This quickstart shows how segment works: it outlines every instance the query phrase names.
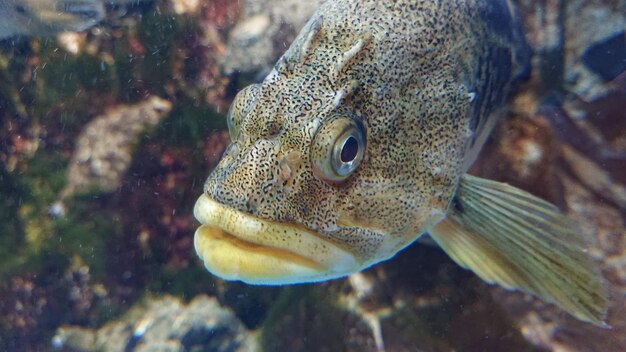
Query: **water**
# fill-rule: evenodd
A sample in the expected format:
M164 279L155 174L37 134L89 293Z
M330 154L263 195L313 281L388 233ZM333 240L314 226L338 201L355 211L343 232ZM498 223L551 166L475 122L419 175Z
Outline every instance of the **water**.
M191 210L209 171L216 165L228 141L224 114L238 89L264 76L317 6L296 1L159 0L149 1L106 2L106 17L83 32L58 34L36 28L23 35L6 34L0 47L0 351L94 350L191 349L201 350L334 351L449 351L550 350L562 346L578 351L617 351L626 349L626 322L623 299L626 279L626 170L626 17L626 1L518 1L528 40L535 51L532 77L512 97L508 117L498 125L472 170L475 175L506 181L555 203L579 224L591 243L589 252L598 262L614 294L608 320L614 329L608 330L578 322L556 308L524 295L490 286L459 267L433 245L415 244L389 261L346 279L317 284L278 287L261 287L221 281L205 271L193 250L193 234L197 225ZM12 15L9 8L0 6L2 16Z

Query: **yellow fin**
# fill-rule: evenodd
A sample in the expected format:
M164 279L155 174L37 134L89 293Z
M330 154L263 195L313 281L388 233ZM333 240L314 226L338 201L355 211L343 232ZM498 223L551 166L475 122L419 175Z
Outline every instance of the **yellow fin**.
M557 305L579 319L603 326L608 303L607 294L602 276L593 269L594 265L586 252L581 236L555 206L528 193L503 183L483 179L465 174L460 184L455 205L446 218L429 231L430 235L447 253L458 264L473 271L485 281L499 284L510 289L521 289Z

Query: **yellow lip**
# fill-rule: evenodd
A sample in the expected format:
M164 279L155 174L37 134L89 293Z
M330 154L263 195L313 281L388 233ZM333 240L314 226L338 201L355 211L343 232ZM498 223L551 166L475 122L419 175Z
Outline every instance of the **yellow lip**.
M194 210L195 217L203 224L196 231L194 241L196 251L210 272L226 280L239 280L252 284L274 285L322 281L347 275L359 270L361 266L353 254L315 233L300 226L286 223L281 223L260 219L228 207L215 201L204 194L197 200Z

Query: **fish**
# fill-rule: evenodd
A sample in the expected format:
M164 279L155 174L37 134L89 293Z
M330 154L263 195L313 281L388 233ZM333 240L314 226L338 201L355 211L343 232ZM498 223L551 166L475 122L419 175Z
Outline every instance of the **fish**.
M262 82L249 85L237 93L226 116L231 141L218 165L209 175L193 210L200 224L194 235L195 250L209 272L221 278L259 285L280 285L317 282L344 277L389 259L422 236L429 236L456 262L487 282L530 293L558 306L580 320L603 326L609 300L606 286L588 253L583 235L555 205L510 185L473 176L467 173L503 109L514 83L527 75L531 54L515 7L507 0L337 0L324 2Z
M0 39L12 37L17 35L30 36L47 36L66 31L79 32L89 28L101 21L105 16L105 9L103 0L0 0Z

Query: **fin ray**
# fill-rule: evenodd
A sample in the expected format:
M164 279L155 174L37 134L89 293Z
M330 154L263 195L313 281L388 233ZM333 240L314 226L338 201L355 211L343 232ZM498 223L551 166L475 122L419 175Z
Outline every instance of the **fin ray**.
M462 178L459 188L456 207L451 210L447 218L430 230L431 237L460 265L470 269L487 282L496 283L510 289L520 289L556 304L579 319L602 325L607 307L606 291L601 276L592 269L593 265L584 248L582 237L554 205L519 189L502 183L467 175Z
M546 229L556 229L557 227L562 230L563 234L567 235L572 239L581 244L580 237L571 231L571 226L565 217L561 216L557 208L553 205L535 197L531 199L527 197L523 199L523 194L518 193L520 190L507 186L517 192L507 194L503 197L501 192L506 190L501 187L500 194L487 187L476 187L468 184L469 189L473 188L484 197L505 207L509 204L515 205L518 210L523 210L526 220L543 227ZM558 231L549 231L544 234L547 236L552 236L558 234ZM476 195L472 196L475 200ZM471 193L468 197L472 197Z

